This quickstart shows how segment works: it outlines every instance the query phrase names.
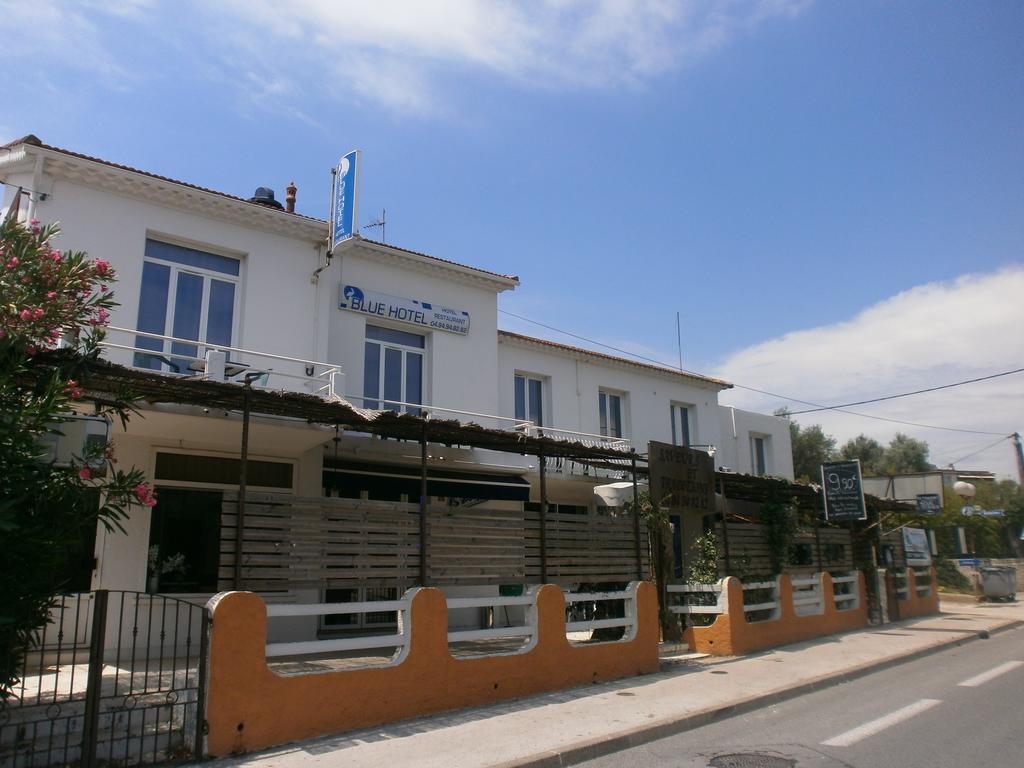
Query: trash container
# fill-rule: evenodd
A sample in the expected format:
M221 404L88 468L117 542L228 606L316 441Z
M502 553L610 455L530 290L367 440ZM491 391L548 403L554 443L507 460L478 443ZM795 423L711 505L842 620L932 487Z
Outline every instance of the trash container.
M988 599L1004 599L1010 601L1014 600L1016 596L1017 578L1016 568L1004 566L983 566L979 568L981 579L981 585L983 593Z

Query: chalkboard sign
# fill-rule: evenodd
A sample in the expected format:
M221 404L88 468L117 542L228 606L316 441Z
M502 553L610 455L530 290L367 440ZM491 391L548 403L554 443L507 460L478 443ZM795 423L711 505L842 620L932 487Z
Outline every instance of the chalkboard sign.
M826 519L832 521L866 520L867 516L862 486L861 471L859 459L847 461L829 462L821 464L822 482Z
M926 494L917 494L916 499L917 513L922 516L931 516L939 514L942 510L941 498L939 494L930 493Z

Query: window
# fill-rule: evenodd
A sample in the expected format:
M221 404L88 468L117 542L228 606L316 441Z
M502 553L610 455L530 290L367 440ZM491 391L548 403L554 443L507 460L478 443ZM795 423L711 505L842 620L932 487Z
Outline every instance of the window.
M145 248L137 325L139 331L224 346L231 345L233 336L240 260L148 239ZM153 354L135 353L134 364L138 367L187 373L191 358L199 358L199 345L138 336L134 345L141 349L152 350Z
M515 418L519 421L530 421L536 426L544 426L543 397L544 392L543 379L532 377L525 374L516 374L514 383L515 397Z
M767 446L769 438L765 436L751 436L751 462L752 470L755 475L761 476L767 474Z
M623 395L606 391L600 389L599 397L600 434L605 436L619 438L623 437Z
M157 505L153 507L151 520L148 563L148 591L169 593L212 593L217 591L220 547L222 492L216 491L189 490L159 486L157 490Z
M425 336L378 326L367 325L364 362L364 407L371 409L384 409L419 414L419 409L405 404L423 404L423 369L425 349Z
M678 446L690 446L692 443L691 427L692 405L674 403L670 405L670 410L672 429L672 444Z

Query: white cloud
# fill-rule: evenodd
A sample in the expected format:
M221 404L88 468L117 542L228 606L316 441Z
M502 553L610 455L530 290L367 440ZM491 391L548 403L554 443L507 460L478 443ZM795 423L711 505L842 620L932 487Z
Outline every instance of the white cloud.
M717 366L719 375L737 383L825 405L837 404L920 389L1024 367L1024 265L1014 265L993 273L965 275L950 283L929 283L895 295L838 324L794 332L739 351ZM801 424L819 423L842 442L862 432L886 443L898 430L929 442L933 462L944 465L1015 431L1024 431L1024 373L984 382L850 409L875 416L930 425L997 433L992 436L915 427L827 411L795 416ZM963 466L991 470L1016 478L1010 442L1006 441L969 459ZM783 405L796 412L807 406L738 389L723 396L723 402L757 410L770 411Z
M42 70L52 70L55 65L100 76L111 86L120 87L123 81L131 78L130 70L121 64L106 43L100 23L104 14L140 20L148 3L143 0L123 3L111 2L93 2L77 6L53 0L38 0L28 3L17 0L0 0L0 26L5 32L0 50L0 61L18 62L20 75L38 77L48 82L53 72L43 74Z
M326 94L341 103L375 102L399 113L441 113L452 97L440 83L449 74L492 76L524 88L550 89L637 86L720 47L767 20L796 16L811 0L525 0L516 3L487 0L293 0L225 0L162 5L151 0L85 0L81 2L0 0L0 23L15 33L6 35L0 58L22 56L103 76L101 81L116 87L138 72L139 62L123 51L128 34L111 32L107 22L138 25L140 33L150 33L219 69L218 78L231 81L245 100L291 111L310 96ZM275 84L270 94L261 84Z

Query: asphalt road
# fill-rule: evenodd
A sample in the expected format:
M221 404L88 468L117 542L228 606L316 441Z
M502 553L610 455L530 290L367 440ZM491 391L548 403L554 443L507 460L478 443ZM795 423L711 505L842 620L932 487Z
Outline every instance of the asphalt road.
M1002 633L775 705L581 764L593 768L850 768L1024 768L1024 628Z

